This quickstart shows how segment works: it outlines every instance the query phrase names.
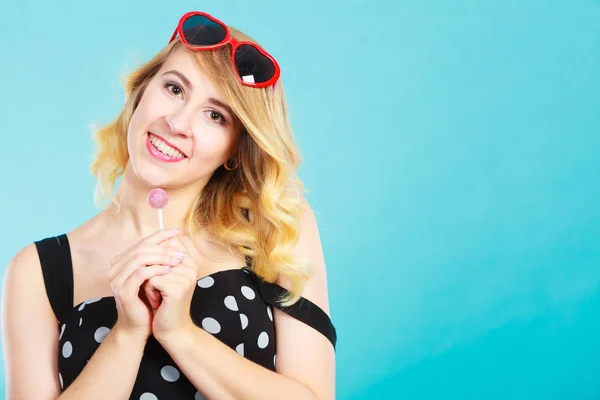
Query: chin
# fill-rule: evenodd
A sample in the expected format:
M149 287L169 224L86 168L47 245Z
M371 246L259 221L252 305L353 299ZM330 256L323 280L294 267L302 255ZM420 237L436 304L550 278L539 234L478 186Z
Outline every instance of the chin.
M136 176L137 179L141 184L150 188L160 187L161 188L166 188L170 187L174 185L173 179L168 176L164 176L164 174L156 173L151 173L146 171L141 173L137 173Z
M143 148L133 156L130 159L133 175L136 179L145 186L152 187L167 187L172 186L183 166L173 165L176 163L161 162L160 160L156 160L147 152L145 148Z
M139 160L138 158L137 162L132 160L132 167L133 177L143 185L150 187L168 187L174 185L174 174L167 170L146 160Z

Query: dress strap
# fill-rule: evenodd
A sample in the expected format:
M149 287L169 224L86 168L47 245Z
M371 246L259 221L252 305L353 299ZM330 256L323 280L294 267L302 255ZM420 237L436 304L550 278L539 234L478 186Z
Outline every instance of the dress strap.
M58 321L62 321L64 313L73 308L73 298L74 294L73 273L71 255L69 244L66 233L58 236L46 238L42 240L34 242L37 249L40 261L47 295L51 306Z
M251 268L245 267L244 269L250 272L250 276L256 281L262 298L270 305L277 308L304 323L310 326L325 336L332 344L335 350L337 339L337 335L336 330L332 323L330 318L320 307L302 296L296 303L291 306L286 307L280 304L278 299L290 292L278 284L268 282L264 280L254 272Z

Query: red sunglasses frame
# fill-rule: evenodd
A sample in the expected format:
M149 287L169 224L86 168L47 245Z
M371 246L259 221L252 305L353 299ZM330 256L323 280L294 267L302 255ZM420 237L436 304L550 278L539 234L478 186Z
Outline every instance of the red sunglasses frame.
M239 82L246 86L258 88L268 87L275 84L278 80L280 76L280 68L276 60L256 43L248 41L239 41L232 37L228 26L221 21L206 13L198 11L193 11L185 13L181 18L169 42L170 43L179 35L181 40L190 50L197 51L212 50L223 47L228 44L232 45L231 58L232 64ZM247 82L242 79L237 70L235 63L235 52L241 45L249 45L255 48L272 62L274 66L274 76L267 81L258 83ZM222 41L214 45L200 46L195 46L188 43L183 33L183 25L188 18L199 15L203 16L220 25L226 30L226 36Z

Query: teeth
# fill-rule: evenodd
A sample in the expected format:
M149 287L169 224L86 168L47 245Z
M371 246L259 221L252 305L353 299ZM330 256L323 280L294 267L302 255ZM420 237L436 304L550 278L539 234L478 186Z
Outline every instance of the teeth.
M184 156L182 153L166 144L166 143L157 137L151 134L150 136L150 140L151 142L158 150L167 155L176 158L183 158Z

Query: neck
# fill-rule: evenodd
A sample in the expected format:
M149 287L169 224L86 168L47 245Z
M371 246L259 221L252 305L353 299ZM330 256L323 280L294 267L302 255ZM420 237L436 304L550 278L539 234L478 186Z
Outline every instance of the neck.
M116 193L116 197L120 206L119 210L115 204L111 204L107 210L108 215L111 219L117 235L123 237L145 237L160 229L158 210L151 207L147 201L148 192L155 187L148 186L141 182L135 175L128 163ZM181 232L186 232L186 218L197 199L206 182L199 185L192 185L181 188L162 188L168 193L168 203L162 210L162 217L164 229L180 228Z

